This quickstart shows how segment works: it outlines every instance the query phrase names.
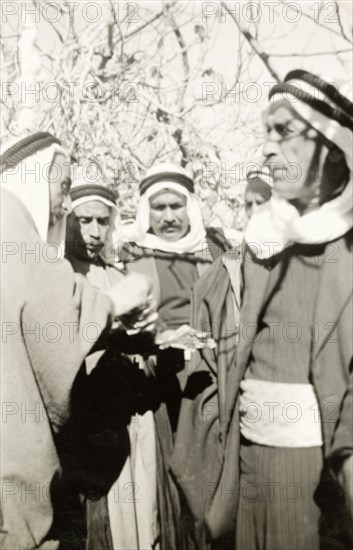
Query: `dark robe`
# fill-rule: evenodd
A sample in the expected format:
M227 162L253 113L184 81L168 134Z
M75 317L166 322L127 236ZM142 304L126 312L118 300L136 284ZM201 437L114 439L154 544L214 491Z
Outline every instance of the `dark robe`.
M169 468L169 462L172 455L176 428L178 420L182 396L187 374L187 365L184 359L184 354L178 350L171 349L159 352L155 360L154 374L158 380L162 380L166 391L161 396L161 403L155 414L157 457L158 500L161 534L161 550L179 550L196 548L200 543L188 505L179 490ZM222 231L215 228L207 228L207 246L199 253L179 255L166 253L158 250L144 249L132 244L125 247L125 253L120 259L126 262L129 270L147 274L155 280L154 290L159 309L161 330L168 328L177 328L184 323L191 324L191 292L192 286L202 274L207 272L214 261L231 248Z

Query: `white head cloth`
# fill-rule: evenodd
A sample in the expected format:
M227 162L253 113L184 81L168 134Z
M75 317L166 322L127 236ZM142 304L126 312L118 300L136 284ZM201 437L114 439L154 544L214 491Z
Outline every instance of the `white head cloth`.
M303 119L343 151L350 173L350 178L343 192L336 198L325 203L319 208L301 216L295 207L283 198L279 197L274 189L270 201L260 206L250 221L245 234L245 240L259 259L266 259L281 252L284 248L293 243L314 244L329 242L342 236L353 227L353 205L352 201L353 193L353 132L336 121L326 116L289 93L273 95L275 101L287 100ZM309 85L301 81L296 86L310 93ZM289 84L296 84L293 80Z
M181 184L166 179L153 184L143 193L140 199L135 224L137 238L135 243L140 246L177 254L193 253L197 251L201 251L206 238L206 233L203 222L200 206L197 198L195 194L190 192ZM190 230L185 236L175 241L169 241L162 238L149 232L150 226L150 198L155 194L163 190L169 190L174 191L186 197L186 207L190 225Z
M63 257L64 253L65 234L66 226L66 216L57 221L53 227L49 227L50 209L50 199L49 180L48 175L56 154L61 154L70 162L67 151L57 144L53 144L48 147L37 152L31 156L27 157L14 168L6 170L1 173L1 187L6 189L12 193L20 200L31 216L40 237L46 243L50 243L58 247L58 258ZM56 177L60 177L59 173Z

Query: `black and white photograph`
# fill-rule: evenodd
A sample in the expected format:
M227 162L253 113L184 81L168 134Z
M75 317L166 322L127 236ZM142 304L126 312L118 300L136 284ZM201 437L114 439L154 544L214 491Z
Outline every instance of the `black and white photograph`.
M1 294L0 550L353 550L353 0L237 0L233 1L173 0L2 0L0 7L1 35L0 96Z

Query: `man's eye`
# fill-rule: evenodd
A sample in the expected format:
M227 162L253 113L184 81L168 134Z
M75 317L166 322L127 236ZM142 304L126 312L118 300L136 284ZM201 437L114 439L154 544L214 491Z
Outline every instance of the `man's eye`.
M276 129L278 133L282 136L288 136L291 132L290 128L287 127L289 126L282 125L278 124L280 125L276 125Z
M105 226L109 225L110 221L110 218L101 218L103 219L98 219L98 223L103 226Z
M83 224L87 224L91 221L90 220L89 218L81 217L80 216L79 221L79 222Z

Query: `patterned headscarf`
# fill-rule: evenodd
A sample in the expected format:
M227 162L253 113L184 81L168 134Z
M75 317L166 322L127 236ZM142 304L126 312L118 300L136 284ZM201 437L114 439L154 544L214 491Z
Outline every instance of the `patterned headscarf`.
M275 85L270 92L270 99L289 102L291 106L307 123L340 149L344 154L350 173L349 181L339 196L323 204L319 208L301 216L295 207L273 191L270 201L259 207L250 221L244 238L259 259L265 259L279 253L287 246L292 243L312 244L329 242L342 236L353 227L353 207L352 203L353 185L353 104L348 98L343 96L335 87L320 78L305 71L297 70L289 73L282 84Z

